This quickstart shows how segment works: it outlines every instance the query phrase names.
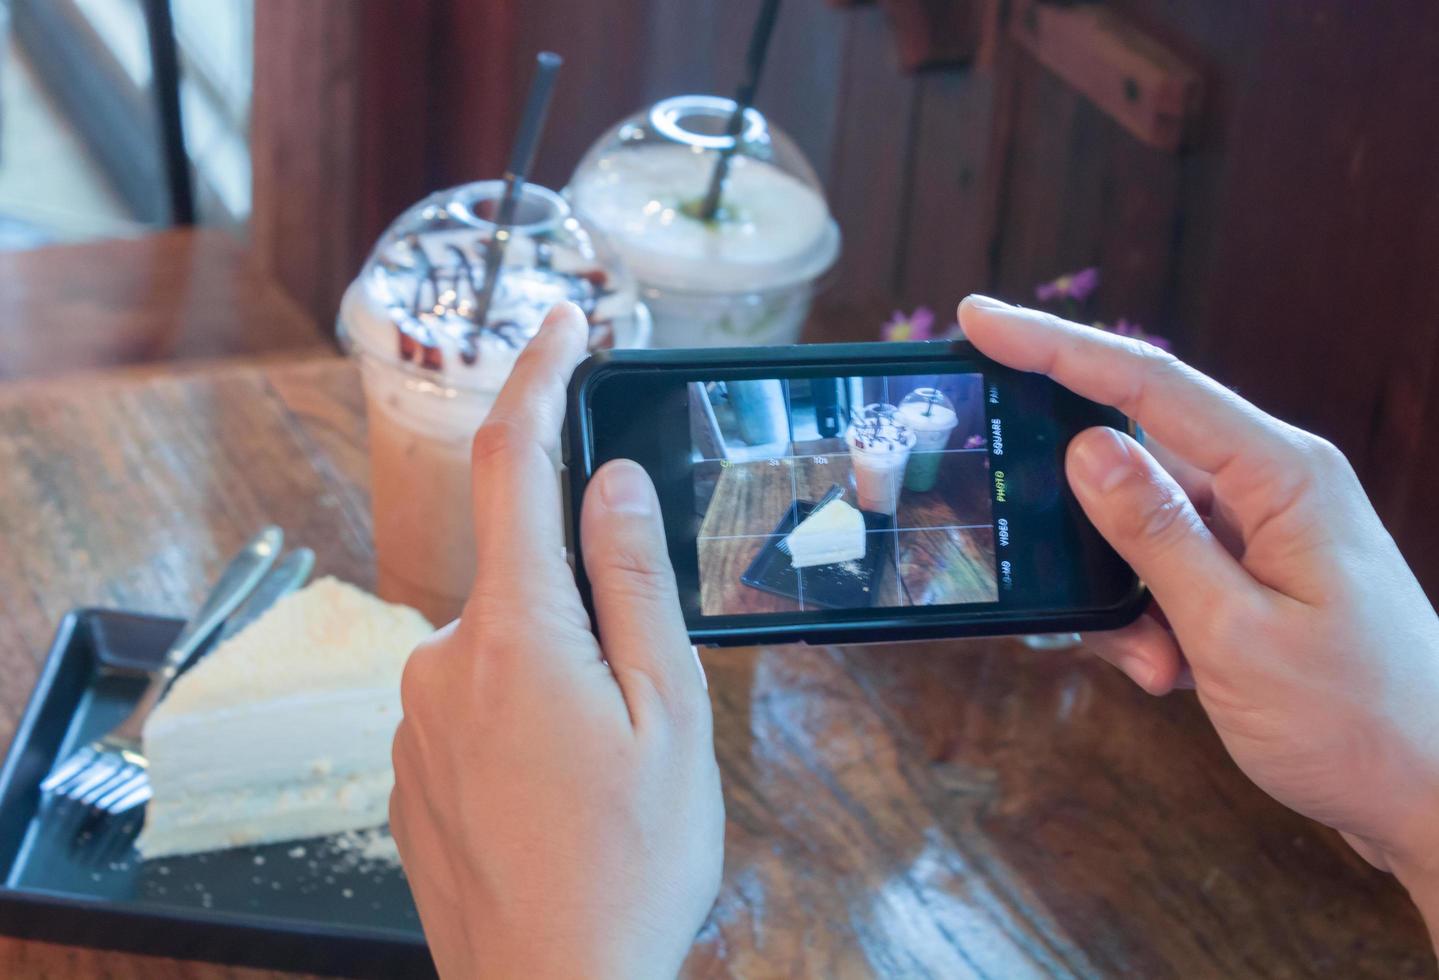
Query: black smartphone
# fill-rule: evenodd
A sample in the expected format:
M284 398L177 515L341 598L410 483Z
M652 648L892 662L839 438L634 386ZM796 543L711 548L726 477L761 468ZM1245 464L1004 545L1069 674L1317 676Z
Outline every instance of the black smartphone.
M1084 400L1044 377L998 366L961 341L599 353L579 367L570 386L565 448L568 532L581 594L590 605L578 516L586 484L600 466L616 457L636 460L656 484L687 627L696 644L733 645L785 642L842 643L1115 628L1135 619L1147 599L1140 581L1083 515L1063 475L1063 452L1072 435L1095 424L1133 431L1131 423L1115 410Z

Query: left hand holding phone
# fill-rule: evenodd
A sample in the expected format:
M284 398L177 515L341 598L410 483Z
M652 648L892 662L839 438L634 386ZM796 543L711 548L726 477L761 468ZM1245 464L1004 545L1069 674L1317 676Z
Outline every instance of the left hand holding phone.
M391 824L436 963L443 976L674 976L719 890L725 817L703 675L686 634L653 485L640 466L620 460L603 467L585 495L582 526L599 627L596 637L563 557L563 529L554 462L570 374L585 354L587 326L580 309L566 303L552 310L537 338L528 345L474 443L473 498L479 573L463 613L413 653L402 680L403 719L395 738Z

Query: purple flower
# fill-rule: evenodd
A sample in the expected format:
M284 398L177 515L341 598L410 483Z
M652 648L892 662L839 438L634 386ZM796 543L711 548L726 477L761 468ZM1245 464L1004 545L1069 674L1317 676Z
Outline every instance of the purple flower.
M934 319L934 312L928 307L920 306L907 316L900 311L895 311L889 321L884 324L881 330L882 340L889 341L927 340L931 338Z
M1099 285L1099 269L1093 266L1079 271L1062 275L1052 281L1038 285L1035 290L1036 296L1041 302L1051 302L1057 300L1069 300L1082 303Z
M1121 317L1112 327L1106 327L1102 324L1095 324L1102 329L1106 329L1117 335L1134 338L1148 343L1162 350L1168 351L1172 348L1170 343L1167 339L1160 336L1146 333L1140 324L1129 321Z
M964 444L964 449L974 449L979 448L985 445L985 438L981 435L975 434L968 437Z

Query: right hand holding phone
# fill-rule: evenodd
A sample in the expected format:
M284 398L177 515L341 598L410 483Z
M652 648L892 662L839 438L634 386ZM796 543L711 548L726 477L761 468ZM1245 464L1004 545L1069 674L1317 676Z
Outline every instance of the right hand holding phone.
M1439 933L1439 618L1371 506L1350 464L1332 444L1271 417L1201 373L1147 344L973 295L960 304L959 319L967 337L983 354L1016 369L1043 373L1081 396L1121 409L1146 431L1147 447L1110 428L1087 429L1072 441L1065 460L1069 482L1091 521L1147 583L1160 609L1121 631L1089 636L1089 646L1154 695L1191 684L1231 755L1250 778L1285 805L1337 829L1367 860L1400 876Z

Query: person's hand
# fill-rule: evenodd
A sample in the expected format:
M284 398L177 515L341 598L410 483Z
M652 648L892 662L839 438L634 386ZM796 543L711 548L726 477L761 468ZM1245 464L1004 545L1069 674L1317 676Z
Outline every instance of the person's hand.
M415 651L403 675L404 718L395 736L391 825L436 963L444 976L623 977L674 976L719 890L724 820L708 698L699 663L686 635L654 489L641 467L621 460L603 467L585 493L582 523L587 571L593 584L599 632L596 638L563 555L560 496L554 463L570 374L586 350L587 323L576 306L556 307L522 355L473 446L473 498L479 573L462 615Z
M1399 875L1439 933L1439 619L1377 516L1344 456L1331 444L1267 415L1209 378L1150 345L974 295L959 305L959 320L967 337L981 352L1013 368L1045 374L1083 397L1116 407L1138 422L1150 440L1145 446L1107 427L1087 430L1070 442L1066 461L1067 479L1092 522L1147 583L1161 611L1122 630L1088 637L1091 646L1152 694L1191 684L1233 758L1248 776L1279 801L1340 831L1365 858Z

